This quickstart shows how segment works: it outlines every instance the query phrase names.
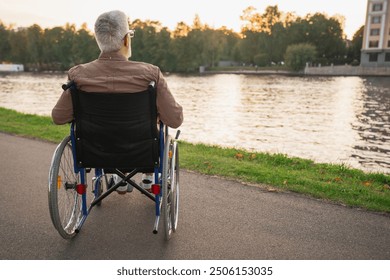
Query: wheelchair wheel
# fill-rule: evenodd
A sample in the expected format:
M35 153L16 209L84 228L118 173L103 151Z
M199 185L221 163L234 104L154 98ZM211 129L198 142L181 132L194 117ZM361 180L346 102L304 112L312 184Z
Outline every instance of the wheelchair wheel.
M70 138L69 136L64 138L62 142L58 146L53 156L49 174L49 190L48 195L50 215L54 226L62 237L66 239L70 239L76 235L76 229L82 217L82 206L81 195L78 194L76 190L76 185L80 183L80 174L74 172L73 153Z
M172 139L171 136L167 136L164 153L163 171L162 178L162 190L163 194L162 205L162 212L165 230L165 236L166 240L170 240L172 233L176 231L178 223L179 197L179 160L178 147L177 142Z

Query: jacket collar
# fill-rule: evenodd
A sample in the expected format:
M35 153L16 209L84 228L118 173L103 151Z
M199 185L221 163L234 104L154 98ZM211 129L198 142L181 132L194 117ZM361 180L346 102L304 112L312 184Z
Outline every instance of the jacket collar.
M102 52L99 56L99 60L108 60L123 61L127 61L128 59L124 56L118 51L119 52Z

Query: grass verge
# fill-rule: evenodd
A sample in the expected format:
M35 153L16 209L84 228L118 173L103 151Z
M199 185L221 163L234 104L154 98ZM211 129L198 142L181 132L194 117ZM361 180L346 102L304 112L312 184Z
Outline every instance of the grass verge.
M342 165L324 164L319 164L309 160L291 157L281 154L253 153L242 150L224 148L199 144L193 144L180 141L180 167L210 175L216 175L228 178L235 179L249 183L264 184L271 186L276 189L290 191L308 195L317 198L331 201L348 206L364 208L369 210L390 213L390 175L375 173L368 173ZM25 136L36 138L58 143L69 133L69 125L57 126L52 123L51 118L47 117L19 113L13 110L0 108L0 131Z

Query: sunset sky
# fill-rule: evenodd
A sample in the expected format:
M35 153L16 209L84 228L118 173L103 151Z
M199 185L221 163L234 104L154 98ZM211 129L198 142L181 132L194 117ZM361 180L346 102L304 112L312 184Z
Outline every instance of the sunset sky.
M198 14L202 22L216 28L223 26L239 31L242 24L240 16L245 8L253 6L262 14L268 5L278 5L280 12L294 12L299 16L317 12L324 13L330 16L337 14L345 16L345 32L350 40L357 30L364 24L367 0L230 0L226 1L212 0L127 0L68 0L64 1L52 0L0 0L0 19L5 25L13 24L17 26L29 26L35 23L43 27L50 27L63 25L67 23L74 23L79 27L83 22L87 23L89 29L93 30L93 25L97 16L103 12L116 9L121 10L128 14L131 20L138 19L144 20L148 19L160 21L164 25L172 30L176 28L176 23L182 21L191 25L196 14Z

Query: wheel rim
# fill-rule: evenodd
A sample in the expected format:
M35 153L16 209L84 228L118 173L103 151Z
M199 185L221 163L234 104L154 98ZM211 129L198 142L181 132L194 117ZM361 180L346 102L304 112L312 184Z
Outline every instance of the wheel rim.
M179 198L179 176L178 155L177 142L173 141L170 135L167 140L166 150L164 152L163 180L163 210L165 230L165 235L168 241L171 237L172 233L177 229L178 220Z
M50 172L49 197L49 205L52 222L57 230L63 238L70 238L74 236L77 227L82 217L81 202L81 197L76 190L76 185L80 182L80 178L79 174L74 173L73 164L73 155L71 146L68 138L64 140L55 153Z
M171 198L170 212L171 216L172 230L176 231L178 223L179 205L179 172L178 151L177 142L174 142L173 147L172 165L172 169L170 170L171 174L171 188L170 192Z
M172 141L170 136L167 136L164 154L163 174L162 175L163 195L162 206L165 231L165 237L168 241L171 237L172 231L171 208L171 182L170 157L171 145Z

